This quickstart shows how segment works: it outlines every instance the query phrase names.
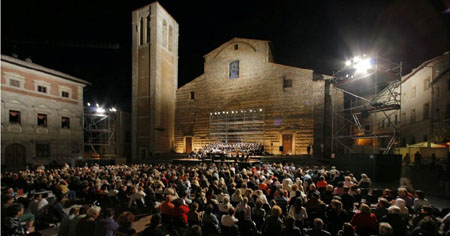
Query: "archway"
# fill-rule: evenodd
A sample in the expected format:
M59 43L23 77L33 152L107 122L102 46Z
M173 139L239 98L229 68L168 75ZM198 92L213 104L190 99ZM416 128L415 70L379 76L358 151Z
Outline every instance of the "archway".
M6 147L5 152L5 168L10 169L21 169L25 168L26 164L26 151L24 146L20 144L14 143L16 144L11 144Z

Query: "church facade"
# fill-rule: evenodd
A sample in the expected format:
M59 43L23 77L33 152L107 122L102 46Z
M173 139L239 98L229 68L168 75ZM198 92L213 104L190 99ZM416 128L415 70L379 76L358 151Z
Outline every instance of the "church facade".
M306 154L308 145L312 145L315 154L326 152L329 147L329 142L325 139L331 135L331 125L327 125L331 122L330 101L330 93L338 93L329 82L330 77L316 73L312 70L299 68L278 64L273 61L269 41L238 38L234 38L204 56L204 73L177 90L176 97L175 128L175 152L180 153L187 153L198 150L209 143L234 142L263 143L266 152L273 154L288 154L293 155Z
M331 94L338 94L338 102L343 100L343 96L329 81L330 77L316 73L312 70L276 64L273 60L269 41L235 38L225 43L204 56L204 73L185 85L177 89L178 67L178 23L156 2L133 11L132 30L133 39L132 54L132 159L144 159L156 153L166 153L170 152L187 153L198 150L207 144L216 143L263 143L266 152L274 154L283 154L298 155L307 153L307 148L310 144L314 153L327 153L330 147L331 133Z

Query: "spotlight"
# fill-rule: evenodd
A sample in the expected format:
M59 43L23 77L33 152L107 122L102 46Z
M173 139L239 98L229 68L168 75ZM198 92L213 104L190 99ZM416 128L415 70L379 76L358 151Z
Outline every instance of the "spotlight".
M348 59L345 63L346 66L350 66L351 65L351 61L349 60Z
M372 65L371 64L371 59L369 58L365 59L364 59L355 64L354 67L356 69L355 73L359 73L364 74L370 69Z
M99 106L96 110L97 113L104 113L105 111L105 109L100 107Z
M116 112L117 111L116 108L112 107L110 110L112 112Z
M91 106L91 105L88 101L87 106Z
M356 63L360 61L360 57L358 56L357 56L353 58L353 63Z

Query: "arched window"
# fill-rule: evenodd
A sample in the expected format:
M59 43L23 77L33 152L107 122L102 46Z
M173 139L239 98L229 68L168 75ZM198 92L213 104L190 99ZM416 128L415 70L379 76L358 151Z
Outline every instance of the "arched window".
M139 45L142 45L143 44L144 34L143 18L140 18L140 30L139 35L140 33Z
M163 40L163 47L167 47L167 24L166 20L163 20L162 34Z
M171 25L169 25L169 36L168 40L169 40L168 45L168 49L171 53L172 52L173 42L173 29Z
M145 42L150 43L150 31L151 33L150 26L150 14L147 18L147 28L146 32L147 36L147 41Z

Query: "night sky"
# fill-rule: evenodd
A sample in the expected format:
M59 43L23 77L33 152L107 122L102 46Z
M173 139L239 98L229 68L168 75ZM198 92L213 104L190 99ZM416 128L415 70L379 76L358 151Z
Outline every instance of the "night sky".
M363 53L379 55L390 60L404 62L404 75L426 60L439 55L449 50L449 15L450 0L360 0L350 1L336 0L332 1L268 0L229 1L209 0L179 1L168 0L159 2L176 20L180 25L179 46L179 87L192 80L203 73L203 56L223 43L235 37L259 39L272 41L274 58L277 63L315 70L320 73L332 74L333 70L341 68L346 59ZM20 59L31 58L33 62L86 80L94 84L85 90L85 101L117 106L130 111L131 95L131 11L152 2L141 0L103 1L95 0L36 1L4 0L1 4L1 38L2 54L10 55L17 54Z

